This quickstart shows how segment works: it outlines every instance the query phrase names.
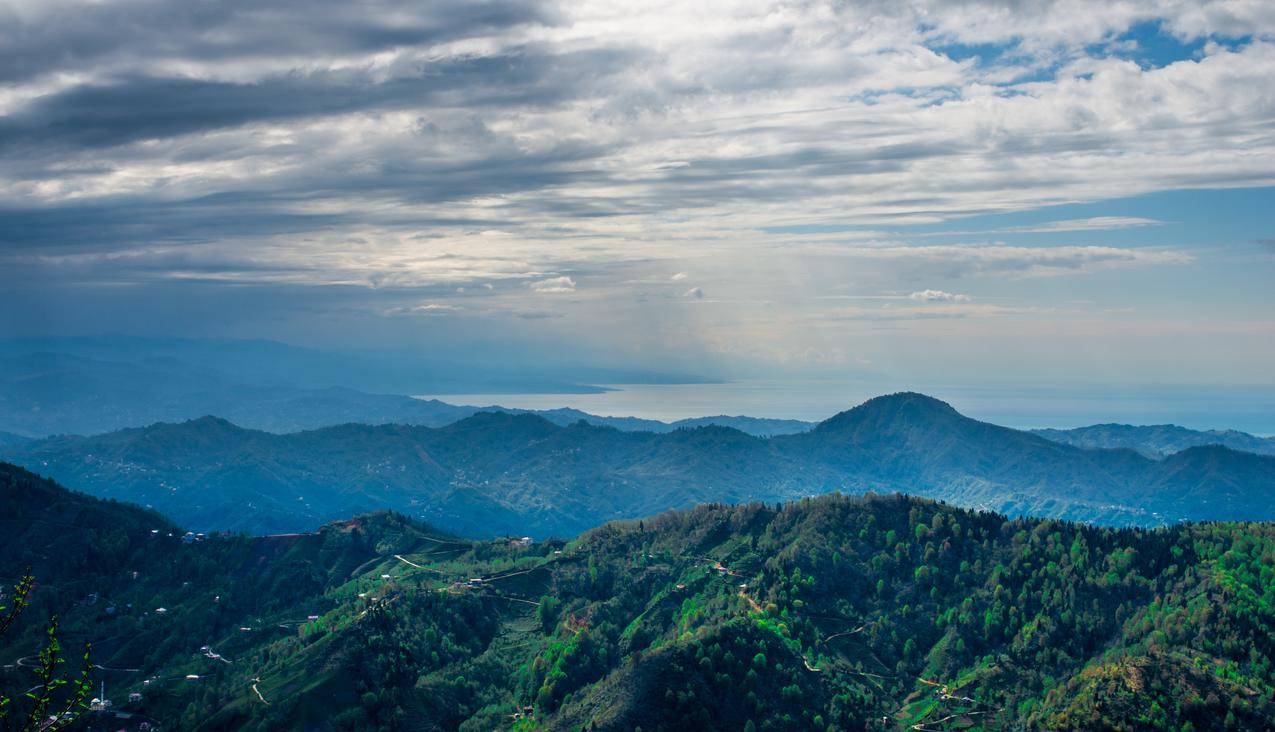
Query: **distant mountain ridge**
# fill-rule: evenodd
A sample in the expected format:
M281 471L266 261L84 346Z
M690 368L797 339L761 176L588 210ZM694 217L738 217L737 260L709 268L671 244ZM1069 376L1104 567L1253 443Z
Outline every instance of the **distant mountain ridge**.
M1086 448L1123 448L1132 449L1151 457L1161 457L1193 447L1220 445L1231 449L1265 455L1275 455L1275 437L1262 437L1235 430L1194 430L1170 424L1138 426L1112 423L1069 429L1036 429L1033 433L1058 442Z
M568 408L539 411L490 406L466 406L396 394L377 394L339 386L307 388L277 383L244 382L216 370L169 358L150 358L135 362L109 361L69 354L40 353L5 356L0 350L0 430L26 435L97 434L159 422L177 422L214 414L249 428L281 433L352 423L382 424L393 423L441 427L482 411L533 412L564 426L580 420L625 430L666 432L685 426L720 424L763 436L803 431L813 425L803 421L739 416L698 417L670 423L641 418L599 416ZM0 434L0 444L12 442Z
M467 535L569 535L612 519L630 518L703 503L787 500L829 492L900 491L1000 512L1122 524L1155 525L1183 520L1275 519L1275 459L1216 447L1193 448L1158 461L1129 450L1089 450L964 417L944 402L913 392L875 398L801 433L761 439L728 427L710 426L661 433L631 432L579 422L563 427L536 415L482 412L441 428L352 424L282 435L244 429L218 417L126 430L94 437L55 437L4 450L7 458L86 492L152 506L184 524L201 529L229 529L263 533L310 529L326 520L389 507Z

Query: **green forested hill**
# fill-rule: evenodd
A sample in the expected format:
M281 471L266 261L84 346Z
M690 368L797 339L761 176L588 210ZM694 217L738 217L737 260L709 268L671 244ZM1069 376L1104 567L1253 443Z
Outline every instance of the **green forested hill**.
M187 544L151 530L147 513L116 504L96 503L96 510L143 517L120 525L125 558L117 567L73 562L48 543L36 570L56 593L41 602L61 608L66 633L101 640L95 659L114 671L99 671L120 702L130 690L143 695L124 709L184 729L624 730L1056 729L1263 729L1275 724L1275 531L1271 524L1204 524L1153 530L1095 528L1048 520L1014 520L899 496L831 496L782 505L709 506L603 526L567 543L472 542L442 535L397 515L379 514L331 525L314 534L256 539L213 537ZM30 494L20 511L38 523L72 499L23 471L7 468L8 495ZM76 552L96 553L104 538L64 526ZM93 520L93 510L70 512L69 524ZM11 567L17 545L6 544L0 562ZM9 668L3 682L21 684L21 669ZM26 650L5 646L6 664Z
M10 459L91 494L149 505L195 530L230 530L264 533L310 530L325 522L379 509L394 509L465 535L490 537L504 533L569 536L609 520L638 517L703 503L788 500L833 491L902 491L986 510L1124 525L1157 525L1183 520L1275 519L1275 459L1216 447L1196 447L1157 461L1128 450L1082 449L965 417L943 402L915 393L876 398L823 422L809 432L761 439L724 426L707 426L664 433L626 432L580 422L564 427L527 414L481 413L442 428L352 424L284 435L248 430L212 417L88 437L53 437L9 449Z

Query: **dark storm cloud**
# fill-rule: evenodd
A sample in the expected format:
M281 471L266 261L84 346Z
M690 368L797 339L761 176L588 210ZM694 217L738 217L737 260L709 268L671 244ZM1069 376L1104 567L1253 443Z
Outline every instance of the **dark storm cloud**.
M172 202L135 199L86 204L67 204L37 208L0 208L0 253L31 249L86 250L105 249L145 242L168 243L209 241L228 236L258 235L263 236L312 230L336 225L346 220L343 215L290 213L271 206L263 206L255 197L232 194L221 194L200 199Z
M552 25L562 20L552 4L538 0L448 0L422 3L391 0L352 3L345 0L221 0L217 2L168 2L164 0L128 0L93 4L46 2L19 3L0 10L0 82L18 82L55 71L128 62L141 58L177 58L209 61L280 57L313 54L366 53L401 47L442 43L525 25Z
M543 150L525 151L495 136L488 147L459 162L403 153L345 169L316 171L309 168L261 182L246 182L237 190L190 198L162 199L143 194L33 206L0 206L0 255L31 250L84 252L124 249L147 244L194 244L377 226L420 232L518 227L531 212L510 204L493 210L490 217L456 216L420 211L423 206L608 180L589 163L611 151L605 146L567 140ZM589 202L538 203L536 209L580 217L603 215L603 211L586 212ZM368 210L348 202L353 201L394 201L411 206L407 211L396 208ZM337 212L305 211L306 204L334 200L344 202Z
M364 71L321 71L273 76L251 84L183 78L135 77L77 87L41 98L15 113L0 119L0 155L43 155L81 148L98 148L209 131L251 123L358 112L369 112L461 104L468 110L517 106L535 107L560 103L591 88L594 82L633 63L633 53L617 49L555 54L547 49L531 47L498 56L457 58L420 65L409 74L379 82Z

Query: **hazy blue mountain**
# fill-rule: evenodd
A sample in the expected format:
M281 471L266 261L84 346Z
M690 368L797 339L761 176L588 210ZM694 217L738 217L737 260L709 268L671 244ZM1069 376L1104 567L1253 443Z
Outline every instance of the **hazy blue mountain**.
M814 427L815 423L797 420L717 415L677 420L669 425L674 429L699 427L713 425L733 428L752 435L763 437L792 434L804 432Z
M283 432L350 421L413 421L437 426L470 413L413 404L400 395L462 393L594 393L606 390L603 383L700 383L705 377L617 368L540 367L532 370L507 358L472 356L473 363L444 360L432 352L337 352L303 348L266 340L94 338L0 339L0 429L33 436L66 433L90 434L163 421L178 421L206 414L222 415L255 427Z
M34 439L12 433L0 431L0 449L17 448L30 442Z
M1261 437L1235 430L1194 430L1170 424L1140 426L1120 424L1099 424L1075 429L1037 429L1033 433L1055 441L1087 448L1123 448L1132 449L1152 457L1161 457L1193 447L1219 445L1236 450L1266 455L1275 455L1275 438Z
M482 411L502 411L510 413L522 413L538 415L555 424L565 426L581 421L594 425L611 427L624 431L645 431L662 433L682 429L713 425L733 428L751 435L762 437L803 432L812 428L815 423L796 420L723 415L687 418L669 422L633 417L601 416L592 414L573 408L562 408L547 410L512 409L500 406L473 408L473 414Z
M282 435L244 429L216 417L128 430L92 437L57 436L5 451L11 460L89 493L153 506L181 523L203 530L230 529L264 533L310 529L325 521L373 509L392 508L469 535L569 535L611 519L635 517L702 503L785 500L835 491L902 491L1000 512L1151 526L1179 520L1275 519L1275 458L1217 448L1193 448L1164 460L1151 460L1131 450L1088 450L966 418L943 402L914 393L876 398L799 434L758 438L728 427L710 426L662 433L625 431L578 422L563 428L535 415L482 412L444 427L352 424Z
M160 422L180 422L212 413L242 426L274 432L290 432L355 422L371 424L396 423L441 427L484 410L519 411L496 406L463 406L393 394L376 394L342 386L311 388L283 382L283 374L238 367L238 362L263 349L290 348L264 341L243 353L244 346L227 349L236 358L215 358L201 351L181 352L191 358L208 355L207 361L196 364L170 356L146 356L147 349L141 346L138 360L101 360L98 355L123 356L116 347L91 350L93 357L60 353L22 353L0 356L0 429L26 435L95 434ZM601 417L570 408L537 412L556 424L567 425L580 420L621 429L666 432L685 426L711 423L728 425L758 435L786 434L810 428L806 422L745 417L704 417L672 423L626 417ZM326 377L324 372L309 372L300 367L298 382L305 383ZM235 378L213 366L237 369Z
M762 436L800 432L813 425L801 421L733 416L692 418L670 423L649 419L593 415L576 409L526 410L497 406L465 406L401 395L371 394L343 387L304 389L280 386L254 386L233 383L222 375L165 359L132 364L95 361L61 354L36 354L0 360L0 425L35 434L95 434L159 422L176 422L214 413L244 427L282 433L351 423L443 426L485 410L537 414L554 423L565 426L578 421L630 431L668 432L686 426L721 424Z

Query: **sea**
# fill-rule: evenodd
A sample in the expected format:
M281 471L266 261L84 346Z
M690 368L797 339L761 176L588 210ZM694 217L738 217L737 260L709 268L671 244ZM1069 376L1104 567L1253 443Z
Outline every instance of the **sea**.
M1174 424L1194 429L1235 429L1263 436L1275 435L1275 387L1241 387L1158 385L1079 387L927 385L907 385L821 380L740 380L715 383L675 384L604 384L606 391L584 394L534 393L483 393L418 395L455 404L532 409L570 407L601 416L628 416L670 421L684 418L725 414L818 421L855 406L872 397L897 391L919 391L947 402L963 414L984 421L1021 429L1077 427L1100 423L1149 424Z

